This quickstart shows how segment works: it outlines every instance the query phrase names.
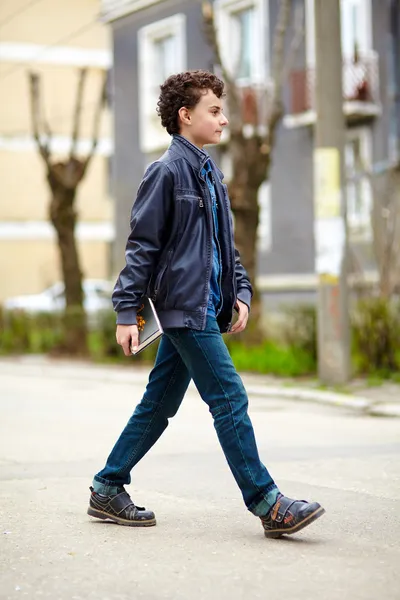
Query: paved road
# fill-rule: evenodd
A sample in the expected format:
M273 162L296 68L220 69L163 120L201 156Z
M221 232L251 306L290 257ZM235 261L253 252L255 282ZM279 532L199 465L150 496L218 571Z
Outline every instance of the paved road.
M0 598L83 600L251 600L260 598L298 600L340 600L400 600L400 420L358 416L340 409L272 399L251 398L251 411L261 454L285 494L320 501L328 511L325 516L298 535L279 540L265 540L259 521L246 511L220 450L208 411L193 389L189 392L181 410L159 443L138 466L129 490L138 504L143 503L157 512L158 527L146 529L132 529L92 520L85 513L92 474L102 466L107 453L141 395L143 371L131 383L124 377L119 384L107 379L103 369L85 374L85 368L25 367L2 362L0 372Z

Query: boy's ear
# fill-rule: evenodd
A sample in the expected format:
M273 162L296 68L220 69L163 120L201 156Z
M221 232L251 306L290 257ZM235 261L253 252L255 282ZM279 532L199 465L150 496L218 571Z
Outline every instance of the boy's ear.
M185 107L183 107L179 109L178 114L182 123L186 125L191 125L191 116L190 111Z

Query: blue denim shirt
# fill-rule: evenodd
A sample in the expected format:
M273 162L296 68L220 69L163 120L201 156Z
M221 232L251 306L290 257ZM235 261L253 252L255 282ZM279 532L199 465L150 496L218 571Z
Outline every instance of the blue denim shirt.
M221 254L219 241L218 208L215 188L212 176L212 169L210 161L207 161L204 166L202 173L206 180L212 199L212 206L214 230L213 243L213 267L210 282L210 291L207 308L207 314L217 317L221 309L221 297L220 280L222 268L221 265Z

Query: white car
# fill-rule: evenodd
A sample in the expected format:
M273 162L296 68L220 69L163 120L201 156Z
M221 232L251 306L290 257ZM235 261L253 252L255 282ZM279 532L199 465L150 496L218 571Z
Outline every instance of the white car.
M65 309L64 282L58 282L38 294L24 295L9 298L2 303L5 310L22 310L30 314L42 312L51 313L61 312ZM88 315L107 310L112 310L111 296L113 287L109 281L98 279L87 279L83 281L84 301L84 307L85 311Z

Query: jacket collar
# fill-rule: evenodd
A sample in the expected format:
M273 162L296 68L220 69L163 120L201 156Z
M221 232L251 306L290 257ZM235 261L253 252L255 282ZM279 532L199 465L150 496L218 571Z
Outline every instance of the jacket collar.
M199 174L202 179L204 179L201 172L207 160L210 160L212 167L218 174L222 182L224 175L220 169L216 165L207 151L199 148L193 144L186 138L179 134L174 134L171 144L171 148L178 152L180 154L185 156L185 157L193 167L199 170Z
M172 142L171 147L179 152L179 153L184 155L193 167L197 168L201 173L201 170L204 166L205 162L210 158L209 154L204 150L199 148L192 143L186 138L178 134L174 134Z

